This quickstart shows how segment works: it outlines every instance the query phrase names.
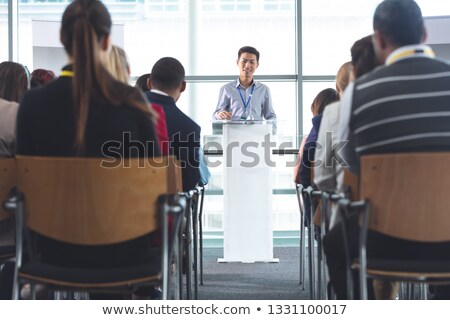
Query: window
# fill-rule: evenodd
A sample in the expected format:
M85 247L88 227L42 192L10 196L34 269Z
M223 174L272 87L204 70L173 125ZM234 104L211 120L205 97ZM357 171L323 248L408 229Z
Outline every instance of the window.
M8 51L9 53L8 46L8 5L7 0L0 0L0 48L2 48L2 50L0 50L0 61L3 61L8 60Z

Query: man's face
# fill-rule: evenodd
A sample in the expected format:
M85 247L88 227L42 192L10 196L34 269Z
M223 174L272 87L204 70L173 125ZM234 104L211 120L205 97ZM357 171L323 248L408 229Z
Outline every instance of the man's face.
M247 53L243 52L237 62L237 64L239 68L240 72L240 76L244 78L252 78L255 71L258 68L259 64L257 61L256 56L255 54Z

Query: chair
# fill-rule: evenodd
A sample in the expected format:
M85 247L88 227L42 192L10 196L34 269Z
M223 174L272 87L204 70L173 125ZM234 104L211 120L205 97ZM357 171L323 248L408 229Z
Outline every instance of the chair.
M18 274L15 279L13 298L18 298L19 282L24 280L48 285L51 290L73 291L128 292L142 285L157 284L162 286L164 299L169 298L169 270L173 249L185 204L178 196L180 167L175 165L174 157L159 157L144 159L127 159L112 163L100 158L25 157L17 156L18 194L16 204L17 228L17 260ZM39 249L39 242L33 242L32 234L36 233L47 238L69 244L83 246L121 244L149 233L158 229L162 224L162 244L160 248L149 248L154 258L149 264L109 268L106 263L102 268L79 267L54 265L37 259L35 251ZM25 262L22 257L23 251L22 230L28 241L29 261ZM174 230L169 233L168 222L169 212L174 216Z
M12 188L16 186L16 165L14 159L0 159L0 204L9 197ZM15 257L15 245L5 243L5 245L0 245L0 265L9 260ZM7 223L7 219L12 219L14 218L11 212L11 210L2 205L0 208L0 223ZM3 236L8 236L0 234L0 243Z
M199 198L198 219L197 221L198 225L199 247L199 263L200 281L200 285L203 285L203 232L203 224L202 220L203 214L203 208L205 192L205 186L200 186L198 187L199 193Z
M180 228L179 232L179 236L182 240L179 244L178 254L180 254L180 258L182 262L182 268L185 273L186 277L186 299L191 301L192 297L192 268L193 264L192 249L192 242L194 234L193 231L193 226L195 219L196 214L194 208L191 207L195 198L197 189L193 189L186 192L180 192L180 197L183 197L186 201L186 205L184 213L184 219L185 223L184 228ZM180 296L183 297L182 287L183 285L182 273L179 273L179 288ZM185 258L182 258L184 254ZM198 293L196 291L196 296Z
M416 282L432 284L445 284L450 283L450 259L448 259L448 252L444 252L440 261L372 259L366 259L366 239L368 230L376 231L391 237L419 242L428 243L446 242L450 241L450 218L448 213L450 202L447 194L450 189L450 171L447 166L450 161L450 152L434 152L432 153L419 153L387 154L363 156L361 160L360 189L360 197L366 201L353 202L346 204L347 208L355 208L362 211L359 258L353 262L352 268L359 268L361 299L367 299L367 277L406 282Z
M186 253L186 259L182 260L187 264L183 268L186 272L186 298L189 300L193 298L196 300L198 299L199 283L199 264L200 266L200 278L203 282L203 256L202 219L201 221L203 206L204 186L199 186L185 193L180 193L186 200L185 220L186 224L185 230L180 230L180 236L183 240L184 248L180 247L179 250L180 253ZM181 288L183 283L181 274L179 274L180 291L180 295L183 295ZM194 287L194 293L192 293L192 283ZM193 279L192 276L192 270L193 272Z
M311 186L303 189L304 196L308 199L310 205L309 214L308 236L308 255L309 267L310 289L310 295L311 299L322 299L323 285L325 282L321 280L324 276L322 272L323 266L321 237L316 237L316 226L314 222L314 215L317 207L316 203L316 199L320 199L322 195L321 191L317 190ZM316 238L317 240L317 247L316 244ZM317 248L317 254L315 253Z
M303 195L303 190L304 188L302 184L295 184L296 189L296 193L299 206L300 214L300 253L299 270L300 284L302 285L302 289L305 290L305 270L306 248L306 241L304 217L305 211Z

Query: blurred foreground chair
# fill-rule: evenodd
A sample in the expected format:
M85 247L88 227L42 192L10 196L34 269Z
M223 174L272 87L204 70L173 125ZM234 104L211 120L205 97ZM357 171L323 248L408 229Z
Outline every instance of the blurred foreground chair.
M15 159L0 159L0 203L2 204L0 207L0 265L9 260L15 257L14 232L14 214L11 212L13 208L8 208L7 204L3 201L10 197L11 191L16 185L16 168Z
M360 222L361 228L360 232L359 259L352 262L352 268L359 269L361 299L367 299L367 277L396 281L435 284L450 284L450 261L448 252L442 252L442 259L434 261L395 259L372 259L366 257L366 240L368 230L375 231L394 238L425 243L450 242L450 217L449 213L450 201L448 194L450 187L450 171L448 167L450 160L450 152L436 152L432 153L419 153L385 154L365 156L361 157L360 190L361 201L351 202L341 199L339 203L349 214L353 209L363 213Z
M173 158L126 159L113 164L100 158L71 158L31 157L17 156L18 190L16 203L17 231L17 256L18 274L15 278L13 297L18 299L20 282L42 283L48 285L50 290L98 292L130 292L136 288L145 285L158 285L162 287L164 300L169 297L169 277L174 245L177 241L177 237L182 215L185 209L185 202L178 197L180 168L176 166ZM94 268L53 265L39 260L36 254L39 250L38 242L33 244L31 234L35 233L56 241L78 246L121 244L156 230L162 226L162 237L161 246L156 248L149 246L154 259L149 264L110 268L106 267ZM24 244L22 230L28 244L29 258L25 261L22 256ZM173 214L173 230L169 230L168 214Z

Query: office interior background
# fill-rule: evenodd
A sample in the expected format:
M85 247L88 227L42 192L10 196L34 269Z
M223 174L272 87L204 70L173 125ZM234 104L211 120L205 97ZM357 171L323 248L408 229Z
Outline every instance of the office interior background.
M350 47L358 39L372 33L372 15L379 0L104 0L113 18L113 23L123 28L123 47L127 53L131 67L132 83L142 74L150 72L154 63L163 56L172 56L181 61L186 70L188 85L177 105L201 126L204 142L213 141L211 119L217 103L219 88L225 83L238 77L236 62L238 49L245 45L255 46L261 53L260 65L255 74L256 79L265 83L270 87L274 107L278 117L277 147L284 142L286 147L297 148L301 136L308 133L311 127L311 102L318 92L328 87L334 88L335 75L339 67L350 58ZM24 64L31 70L41 67L36 56L40 54L49 61L53 59L51 51L35 42L33 27L35 21L60 21L62 13L70 0L0 0L0 61L11 60ZM279 242L298 244L299 215L292 178L292 165L295 155L272 155L272 160L277 163L274 169L273 201L275 245ZM221 246L223 199L221 166L211 169L213 175L207 190L204 216L206 245ZM450 16L450 1L434 0L417 0L425 17ZM57 30L49 43L58 43ZM218 160L209 156L210 161Z

